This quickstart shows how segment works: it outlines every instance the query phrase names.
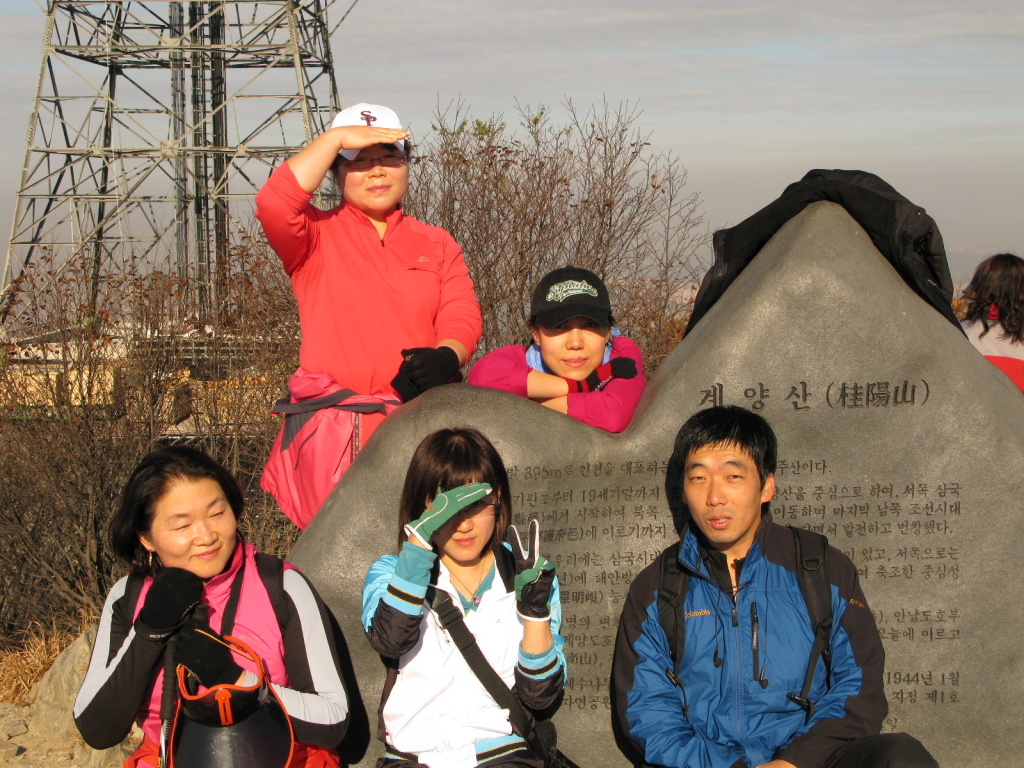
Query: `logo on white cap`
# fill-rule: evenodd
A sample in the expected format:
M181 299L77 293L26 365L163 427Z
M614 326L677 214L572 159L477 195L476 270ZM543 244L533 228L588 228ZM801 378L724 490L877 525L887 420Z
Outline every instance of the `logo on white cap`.
M369 103L359 103L347 107L337 114L331 124L332 128L347 126L362 126L401 129L402 125L396 113L388 107ZM350 160L358 155L358 150L343 149L339 152L345 159ZM395 146L402 151L403 142L395 142Z

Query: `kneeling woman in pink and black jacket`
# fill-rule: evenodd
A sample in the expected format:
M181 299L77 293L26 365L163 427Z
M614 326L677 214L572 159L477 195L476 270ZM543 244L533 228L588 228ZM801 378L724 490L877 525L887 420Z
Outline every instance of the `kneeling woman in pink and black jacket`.
M621 432L629 423L645 386L642 355L638 346L615 330L608 291L602 280L590 270L566 266L548 273L537 286L532 297L530 324L533 343L527 347L516 345L500 347L482 357L471 369L467 382L473 385L498 389L527 398L583 422L610 432Z
M201 451L177 445L150 454L135 468L127 483L110 531L113 550L130 565L131 573L114 584L104 605L88 671L74 708L74 718L87 743L99 750L119 744L136 721L144 733L143 742L123 766L157 766L161 755L161 706L165 669L181 669L199 693L214 687L219 704L224 696L255 694L249 701L266 701L272 692L287 715L295 742L289 747L288 727L284 728L284 758L289 768L330 768L341 763L332 747L340 742L346 730L349 707L326 608L301 572L239 540L236 526L244 510L241 488L227 469ZM243 654L227 634L248 646Z

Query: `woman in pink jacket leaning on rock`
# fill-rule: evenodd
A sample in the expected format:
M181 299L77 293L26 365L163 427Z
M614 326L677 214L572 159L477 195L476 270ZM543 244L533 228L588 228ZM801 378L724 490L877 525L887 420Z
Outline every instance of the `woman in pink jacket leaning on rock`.
M499 348L482 357L470 370L469 384L498 389L525 397L583 422L610 432L620 432L628 425L645 386L642 355L638 346L615 329L608 291L602 280L590 270L568 266L552 271L542 278L533 294L529 325L533 343L528 346L512 345Z

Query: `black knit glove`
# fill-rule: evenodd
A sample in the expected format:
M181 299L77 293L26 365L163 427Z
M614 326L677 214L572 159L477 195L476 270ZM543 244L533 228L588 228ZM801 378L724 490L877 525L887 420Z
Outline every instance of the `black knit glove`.
M234 660L227 644L221 636L213 631L204 620L193 617L181 630L174 643L174 664L186 667L206 688L226 683L235 684L244 670Z
M620 357L611 360L595 369L585 380L581 381L566 378L565 380L569 386L569 393L583 393L601 390L614 378L631 379L636 377L638 373L635 361L631 358L625 357Z
M407 401L431 388L450 382L458 375L460 367L458 357L454 349L446 346L435 348L416 348L401 350L404 360L392 384L403 400ZM400 388L410 383L416 393L407 398Z
M529 526L529 552L524 551L516 527L510 525L507 531L506 540L512 548L516 575L514 580L517 602L517 613L526 620L543 621L550 619L550 608L549 604L555 573L555 564L539 554L539 525L537 519L531 519Z
M201 601L203 592L203 581L197 576L189 571L179 568L169 567L160 569L156 574L146 595L144 604L134 624L136 634L154 641L163 641L183 624L194 607Z
M391 382L391 386L403 403L411 401L421 393L408 376L400 370L399 373L395 376Z

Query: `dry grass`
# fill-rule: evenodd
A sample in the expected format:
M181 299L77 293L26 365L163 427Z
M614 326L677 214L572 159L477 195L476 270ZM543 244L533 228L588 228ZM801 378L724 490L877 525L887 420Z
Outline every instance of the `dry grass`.
M962 320L965 318L968 301L962 297L955 297L952 301L952 306L957 317Z
M40 680L58 656L77 638L80 633L58 627L56 623L46 626L34 621L19 641L4 643L0 648L0 701L24 706L30 703L28 696L32 686Z

